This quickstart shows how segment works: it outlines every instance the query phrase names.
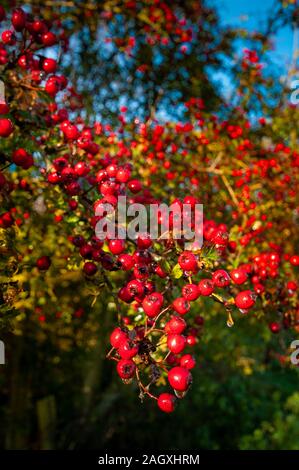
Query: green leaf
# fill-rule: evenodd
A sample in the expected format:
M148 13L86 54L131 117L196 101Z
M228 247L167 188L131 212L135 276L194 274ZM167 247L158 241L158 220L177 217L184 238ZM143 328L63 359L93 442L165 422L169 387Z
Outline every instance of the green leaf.
M178 279L182 277L183 273L183 272L179 264L176 264L172 270L172 276L176 279Z

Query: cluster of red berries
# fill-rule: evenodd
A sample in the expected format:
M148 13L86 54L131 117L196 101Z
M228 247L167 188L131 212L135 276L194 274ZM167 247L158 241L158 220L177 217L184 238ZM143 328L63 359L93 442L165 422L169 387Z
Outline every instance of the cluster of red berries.
M33 18L18 7L11 15L12 29L3 30L0 48L0 65L13 64L24 81L43 89L53 101L50 105L42 103L40 117L49 131L49 135L41 135L34 141L39 152L47 154L47 166L33 159L34 152L21 147L17 138L12 153L6 157L9 164L16 165L19 172L30 170L35 165L39 167L43 182L50 191L61 194L66 203L64 212L55 214L54 221L59 223L72 212L78 214L83 222L76 235L68 236L72 246L71 255L78 252L84 274L90 282L105 279L107 273L117 271L117 281L112 293L120 312L119 323L111 333L109 358L117 362L117 373L126 384L136 378L141 397L147 396L156 400L160 410L172 413L176 400L184 397L192 382L191 371L197 363L191 353L203 330L204 318L194 312L199 309L199 302L207 298L221 304L227 315L227 325L233 325L232 315L235 307L245 315L258 303L262 309L271 293L272 305L280 304L288 312L283 318L284 325L291 324L288 299L292 299L298 288L292 270L299 266L299 256L283 254L279 247L242 259L249 260L241 264L233 262L251 242L264 242L265 231L273 227L264 213L258 221L251 212L255 210L263 194L252 195L248 185L254 175L268 175L275 170L279 174L281 199L293 178L281 177L279 158L267 160L262 151L254 153L261 155L249 168L234 169L231 175L235 182L233 189L217 164L205 149L213 139L224 136L230 144L234 140L237 161L241 161L255 146L245 135L251 125L245 120L241 124L220 120L217 116L203 117L203 101L194 97L185 106L195 119L173 126L166 124L134 122L136 133L131 140L125 133L125 108L121 109L119 133L97 122L93 127L86 126L81 117L71 120L67 107L60 106L57 95L61 92L79 98L63 75L57 75L57 60L41 55L41 50L65 40L63 32L58 35L50 31L51 25L46 21ZM116 209L119 196L128 196L130 203L136 202L144 204L159 203L150 187L159 170L168 182L175 181L185 194L171 203L183 213L186 204L193 210L198 202L209 203L224 183L228 196L221 207L220 215L231 215L231 219L236 221L246 214L245 223L239 225L236 239L229 239L229 225L205 217L202 229L203 246L195 246L191 252L184 249L184 238L176 240L172 233L181 228L181 219L170 218L168 239L153 240L148 233L141 233L134 241L108 237L103 241L95 236L95 226L104 216L107 203ZM10 105L0 102L0 114L8 117L0 118L0 137L14 139ZM16 185L11 185L8 176L0 172L0 190L7 194L17 189L30 193L31 189L26 179L21 178ZM11 208L0 215L0 227L7 229L19 223L16 208ZM169 13L169 7L157 0L160 12L151 11L152 19L163 16L168 24L177 24L177 19ZM34 262L41 278L52 264L51 257L43 254ZM203 150L203 160L209 169L205 172L196 162L189 166L185 162L190 149L191 158ZM167 378L171 391L155 395L151 388L162 378ZM274 295L268 285L271 281L279 278L282 265L286 267L281 284ZM191 36L185 23L175 31L182 41L191 42ZM133 154L137 147L146 165L146 171L139 172L139 166L134 164ZM243 64L258 66L258 58L254 52L247 50ZM194 196L201 184L206 185L211 181L213 190L203 192L203 201ZM280 322L270 322L271 331L277 333L280 329ZM273 152L289 154L286 147L277 145ZM293 168L299 167L298 155L291 153ZM294 207L294 191L292 187L288 194ZM234 189L241 191L241 201L236 200ZM0 22L5 19L5 11L0 6ZM164 223L163 214L158 214L159 227ZM55 150L53 159L48 153L52 146ZM190 228L194 228L194 220L191 216Z

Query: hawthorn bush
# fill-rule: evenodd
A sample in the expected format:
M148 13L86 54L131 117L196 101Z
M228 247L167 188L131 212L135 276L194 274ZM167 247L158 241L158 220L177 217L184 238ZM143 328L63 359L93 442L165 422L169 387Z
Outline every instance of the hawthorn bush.
M180 423L176 446L191 446L184 435L200 425L191 442L206 448L289 446L287 440L269 437L271 417L276 403L275 424L283 420L277 410L290 410L296 398L286 398L296 391L297 369L290 362L290 345L299 330L298 275L298 108L288 103L288 92L269 72L269 36L227 30L211 42L208 38L220 29L215 12L204 4L199 8L155 0L148 2L107 2L104 9L95 2L85 8L81 3L60 14L33 1L31 7L0 8L1 34L0 55L1 78L5 87L5 100L0 103L0 142L1 336L6 344L7 373L3 378L3 419L6 424L6 448L66 448L153 443L143 424L157 430L161 424ZM148 233L140 233L136 240L101 239L95 235L100 212L108 203L116 207L119 196L127 196L129 202L145 205L167 203L180 209L200 203L204 206L203 245L186 251L183 239L176 240L177 220L172 218L168 238L151 239ZM108 69L106 87L110 76L120 79L124 71L133 78L130 93L121 86L113 89L119 101L110 109L111 119L95 117L84 106L84 94L76 89L74 76L87 73L82 62L73 77L68 62L74 42L82 60L81 41L93 41L107 42L111 53L123 57L123 67ZM218 56L232 52L235 39L245 36L250 44L230 67L235 98L225 103L208 73L208 66L221 65ZM129 104L135 86L146 101L140 113ZM287 18L295 19L297 12L292 3L278 6ZM90 78L101 67L96 63L89 69L85 92L91 88ZM83 9L82 27L71 17ZM196 75L193 57L201 61L200 73ZM162 432L160 444L174 445ZM101 28L108 30L109 42L101 37ZM104 71L110 60L103 50ZM184 79L194 85L186 93ZM175 416L160 416L155 409ZM126 104L119 106L122 96L127 96ZM177 58L178 63L172 72L172 61ZM86 23L89 34L83 39ZM167 116L168 101L173 105Z

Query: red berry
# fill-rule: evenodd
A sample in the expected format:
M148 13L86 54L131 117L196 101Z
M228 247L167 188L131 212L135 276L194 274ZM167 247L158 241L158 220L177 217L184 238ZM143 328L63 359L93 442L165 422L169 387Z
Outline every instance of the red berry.
M78 138L79 134L79 132L77 126L70 124L63 130L65 137L69 140L75 140ZM59 89L58 87L57 92ZM47 90L49 93L48 89Z
M287 289L290 291L296 291L298 287L297 283L293 281L288 281L287 284Z
M87 242L85 245L81 246L79 252L82 257L82 258L87 259L91 259L92 257L93 249L91 244L90 246Z
M32 155L28 154L26 150L22 148L19 148L14 151L12 156L12 160L16 165L21 167L24 169L29 169L33 164L34 163Z
M128 254L124 253L118 256L118 262L120 263L121 267L124 271L128 271L132 269L134 265L134 260L132 256Z
M72 211L73 210L77 209L78 205L78 201L77 201L74 199L70 199L68 202L69 207Z
M218 270L214 272L212 276L212 280L215 286L220 288L227 287L230 283L230 277L228 273L224 270Z
M128 283L126 287L130 295L135 298L142 298L144 295L144 287L142 282L138 280L134 279Z
M51 264L51 259L47 256L43 256L38 259L37 258L36 264L37 268L41 271L45 271L48 270Z
M280 324L277 322L271 322L269 325L269 327L272 333L276 334L279 333L279 332L281 328Z
M204 318L202 316L198 315L197 315L194 320L195 320L195 322L197 325L202 326L204 323Z
M122 343L123 342L127 340L127 335L121 328L117 327L112 332L110 336L110 341L111 345L115 348L118 348Z
M182 317L176 316L172 316L170 320L166 323L165 328L165 332L168 334L181 334L185 329L187 325L185 321Z
M186 339L184 336L177 334L170 334L167 339L167 346L170 351L175 354L177 354L181 353L184 349L186 344Z
M137 239L137 245L140 250L145 250L151 247L152 243L152 241L149 234L145 233L146 234L140 234Z
M109 249L112 254L117 255L123 252L125 248L125 241L121 239L112 239L114 240L110 240L108 244Z
M128 182L128 188L131 192L135 194L141 191L142 187L142 186L139 180L135 179Z
M125 168L122 168L118 170L116 174L116 180L120 183L126 183L130 178L131 174L130 170L129 170Z
M109 177L114 178L116 175L118 170L118 166L115 164L111 164L106 167L106 171Z
M148 317L153 318L157 316L161 311L164 299L162 294L157 292L153 292L145 297L142 303L142 308L143 306L144 311Z
M264 294L265 289L264 285L260 283L256 283L254 286L254 292L255 290L256 294L261 295L263 292Z
M133 377L135 373L136 367L135 363L131 360L124 359L120 359L117 364L117 372L120 377L125 380L127 380Z
M178 391L184 392L188 389L192 382L192 376L188 369L179 366L171 369L168 373L168 380L172 388Z
M190 354L186 354L182 356L180 360L180 365L185 368L189 370L194 368L196 364L195 358Z
M192 346L190 347L195 346L196 342L197 342L196 337L196 336L190 334L190 336L189 334L186 338L186 341L187 345Z
M56 72L57 64L56 60L55 60L51 58L47 58L43 60L42 66L43 70L47 73L54 73Z
M10 212L6 212L0 216L0 226L5 228L9 228L10 227L14 224L14 220Z
M124 302L128 303L132 302L134 297L130 292L127 287L126 285L125 287L123 287L119 290L118 295L119 299L123 301Z
M190 309L190 304L184 297L180 297L176 299L175 299L172 304L173 309L178 313L182 315L185 315Z
M54 33L50 32L43 33L41 39L43 44L47 47L53 46L57 41L56 35Z
M299 266L299 255L294 255L290 257L289 262L294 266Z
M10 45L14 45L16 42L16 40L14 32L10 30L6 30L2 32L2 36L1 37L4 44Z
M170 413L174 411L175 407L176 400L175 396L169 393L163 393L159 395L157 403L159 408L164 412L166 413Z
M8 104L2 101L0 101L0 115L4 115L8 113L9 112L9 108Z
M229 237L227 232L218 229L213 235L212 240L216 245L225 246L228 244Z
M13 10L12 17L11 21L13 26L16 31L20 31L25 28L26 22L26 14L21 8L17 8Z
M212 280L208 279L203 279L199 282L198 286L200 294L200 295L207 296L211 295L213 293L214 289L214 284Z
M0 136L3 137L8 137L13 131L13 125L10 119L5 118L1 118L3 119L0 119Z
M230 273L231 278L235 284L241 285L242 284L247 281L248 276L245 270L241 268L239 268L232 270Z
M133 345L127 340L122 342L121 343L117 350L122 359L131 359L138 354L138 347Z
M198 286L195 284L187 284L183 286L182 290L182 294L185 299L189 301L193 301L197 299L199 296L200 295L199 292Z
M97 265L92 262L86 262L83 267L83 269L84 273L88 275L88 276L92 276L96 274L97 270Z
M255 303L256 298L256 294L249 290L248 290L240 292L236 297L235 300L235 304L239 309L244 310L250 309Z
M192 273L196 272L198 268L196 256L192 253L187 251L185 251L178 257L178 262L180 266L183 271L191 271Z

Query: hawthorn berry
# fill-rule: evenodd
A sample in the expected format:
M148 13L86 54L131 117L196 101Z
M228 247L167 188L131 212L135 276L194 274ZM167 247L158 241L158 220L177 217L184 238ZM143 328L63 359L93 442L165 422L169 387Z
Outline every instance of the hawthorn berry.
M36 264L37 268L41 271L47 271L49 268L51 264L51 260L49 256L43 256L39 258L38 258L36 262Z
M163 412L167 413L171 413L173 412L175 408L176 398L175 396L169 393L163 393L159 395L157 402L158 406Z
M17 8L13 10L12 15L11 21L13 26L16 31L22 31L24 28L26 24L26 13L21 9L23 8Z
M9 112L9 108L8 104L4 102L0 102L0 115L4 115L8 113Z
M245 270L241 268L236 268L238 269L235 269L230 272L230 276L234 283L240 285L247 281L248 276Z
M191 252L184 251L178 258L178 262L180 266L183 271L191 271L189 272L195 273L198 269L196 256Z
M188 334L190 335L187 335L186 340L187 345L192 347L193 345L194 347L197 342L196 337L196 336L192 334Z
M97 267L95 263L91 262L86 262L83 267L83 270L86 275L91 276L95 275L97 271Z
M188 369L184 367L179 366L172 368L168 373L168 380L171 387L175 390L180 392L184 392L188 389L192 382L192 376Z
M243 310L247 310L251 308L252 308L255 303L256 298L256 294L253 292L249 290L244 290L246 291L239 292L236 297L235 300L235 304L239 309Z
M194 356L193 356L190 354L184 354L180 359L180 366L181 366L189 370L193 369L195 367L196 363Z
M230 277L228 273L224 270L216 270L212 275L212 280L215 286L219 288L227 287L230 283Z
M110 336L110 341L111 345L115 348L118 348L121 344L122 343L128 339L127 335L120 327L116 327L112 332Z
M190 309L190 303L183 297L178 297L180 298L176 298L172 303L172 307L175 311L181 315L185 315Z
M49 47L55 45L57 41L57 38L55 34L49 31L42 34L41 39L42 43L47 47Z
M13 131L13 125L10 119L5 118L1 118L0 121L0 136L3 137L8 137Z
M129 340L125 340L127 341L122 341L117 349L118 354L119 354L122 359L131 359L138 354L138 347L132 344L131 343Z
M134 276L136 279L145 280L149 277L149 267L145 265L136 265L133 270Z
M124 251L125 247L125 241L121 239L114 239L109 241L108 246L111 253L115 255L121 254Z
M211 295L214 291L214 283L212 280L208 279L203 279L198 283L199 294L203 296L207 296Z
M142 282L136 279L134 279L128 283L126 287L128 292L132 297L137 298L142 298L144 295L144 287Z
M271 322L269 325L269 327L272 333L276 334L279 333L280 329L281 329L281 325L277 322Z
M198 286L195 284L187 284L183 286L182 291L182 295L185 299L189 301L193 301L196 300L199 296L200 295Z
M162 294L157 292L153 292L145 297L142 302L142 306L144 310L144 311L148 317L153 318L157 316L161 311L164 299Z
M181 334L186 328L187 324L185 320L183 318L176 315L173 315L170 320L166 323L165 328L165 332L168 334Z
M127 380L133 377L135 373L136 367L135 363L132 360L128 359L120 359L117 364L117 372L121 379Z
M184 336L177 334L169 334L167 340L167 346L170 351L175 354L179 354L180 353L184 350L186 343L186 339Z
M299 255L294 255L290 257L289 262L294 266L299 266Z
M47 73L55 73L57 68L57 63L55 59L47 58L43 60L42 66L43 70Z
M3 43L11 46L15 44L16 42L16 37L13 31L9 30L4 30L6 31L3 31L1 36Z
M32 155L28 154L26 150L22 148L19 148L14 151L12 156L12 160L16 165L21 167L26 170L30 168L34 163Z
M141 191L142 187L141 182L139 180L135 179L134 180L130 180L127 185L129 190L134 194L135 194Z
M132 269L134 265L134 260L132 256L126 253L123 253L118 256L118 262L120 263L121 267L124 271L128 271Z
M125 286L121 288L118 293L118 298L124 302L129 303L133 301L134 297L134 296L129 290L127 286Z
M152 241L149 234L145 233L144 234L140 234L137 239L137 245L139 249L144 250L150 248L152 244Z
M131 176L131 173L129 169L124 168L120 168L116 173L115 178L116 176L116 180L120 183L127 183L129 180Z
M289 292L290 291L296 291L298 288L298 286L296 282L292 281L288 281L286 286Z
M265 292L265 288L263 284L259 283L256 283L254 286L254 290L256 293L256 294L260 295Z

